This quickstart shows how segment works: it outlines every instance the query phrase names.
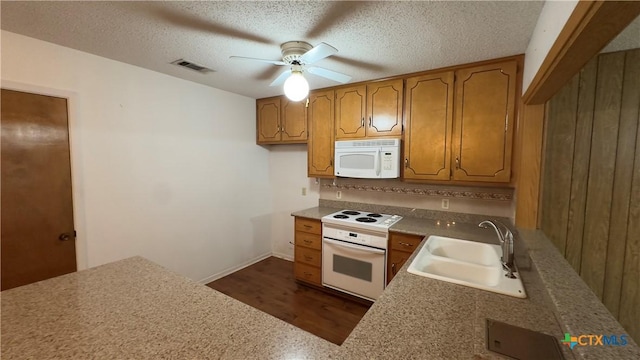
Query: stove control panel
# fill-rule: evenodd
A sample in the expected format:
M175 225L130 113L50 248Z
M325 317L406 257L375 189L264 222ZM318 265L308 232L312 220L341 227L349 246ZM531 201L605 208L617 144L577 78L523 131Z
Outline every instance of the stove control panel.
M367 245L371 245L372 239L371 235L358 232L342 230L337 230L337 236L339 240L344 240L349 241L360 244Z
M382 249L386 249L388 237L387 233L379 232L374 232L350 227L331 224L323 224L323 237L324 237L336 240L351 242L351 243L364 245Z

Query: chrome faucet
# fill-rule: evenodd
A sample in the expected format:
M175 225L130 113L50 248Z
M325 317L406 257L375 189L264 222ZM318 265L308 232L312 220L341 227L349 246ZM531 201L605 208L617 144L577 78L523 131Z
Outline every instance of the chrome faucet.
M501 260L503 268L507 271L506 276L510 278L517 278L514 274L516 270L514 262L514 247L513 249L514 242L513 235L508 227L499 221L485 220L478 224L479 227L487 229L491 226L497 233L502 249L502 255ZM504 231L498 228L497 224L501 225Z

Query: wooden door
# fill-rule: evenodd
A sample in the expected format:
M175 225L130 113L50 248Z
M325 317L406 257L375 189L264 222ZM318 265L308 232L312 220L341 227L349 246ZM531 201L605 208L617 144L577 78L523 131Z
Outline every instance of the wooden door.
M366 114L366 85L361 85L352 87L337 89L335 99L335 115L336 139L349 139L362 138L366 136L365 120Z
M402 132L402 116L403 94L403 79L386 81L367 84L367 128L366 132L368 137L391 136L401 136Z
M517 64L514 60L505 62L464 69L456 71L455 100L454 141L454 179L490 182L509 182L511 174L511 160L516 93L517 73Z
M2 290L16 287L76 271L76 261L72 201L70 161L66 99L33 94L3 89L1 93L1 227L1 280Z
M276 143L280 141L281 137L280 132L280 100L279 96L274 98L258 99L256 102L257 124L257 144L263 144Z
M334 171L333 161L334 155L334 90L315 92L310 95L309 100L309 106L307 110L308 116L309 135L308 144L308 177L334 177Z
M451 141L453 122L453 105L454 75L453 71L441 73L408 78L406 83L404 148L405 164L403 178L408 179L437 180L450 180Z
M302 101L294 102L285 97L281 97L281 119L280 123L281 129L281 141L289 143L307 143L307 129L306 106L306 101Z

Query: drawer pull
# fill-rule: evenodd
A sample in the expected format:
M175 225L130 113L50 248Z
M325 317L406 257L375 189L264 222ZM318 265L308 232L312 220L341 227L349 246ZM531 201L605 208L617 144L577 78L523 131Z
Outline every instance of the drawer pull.
M313 275L313 273L308 272L304 272L304 275L308 277Z
M313 227L310 225L306 224L302 225L306 228L310 229Z
M304 239L303 241L308 244L310 244L314 241L308 239Z
M313 257L306 255L304 255L304 258L309 261L313 259Z
M407 246L410 247L414 245L412 244L411 244L403 242L399 242L399 244L403 246Z

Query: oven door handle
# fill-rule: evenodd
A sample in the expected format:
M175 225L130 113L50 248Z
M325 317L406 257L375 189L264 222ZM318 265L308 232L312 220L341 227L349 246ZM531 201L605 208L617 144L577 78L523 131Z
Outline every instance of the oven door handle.
M355 245L350 244L345 242L339 241L334 240L326 238L323 238L323 241L334 245L364 252L378 254L385 254L385 250L376 249L372 248Z

